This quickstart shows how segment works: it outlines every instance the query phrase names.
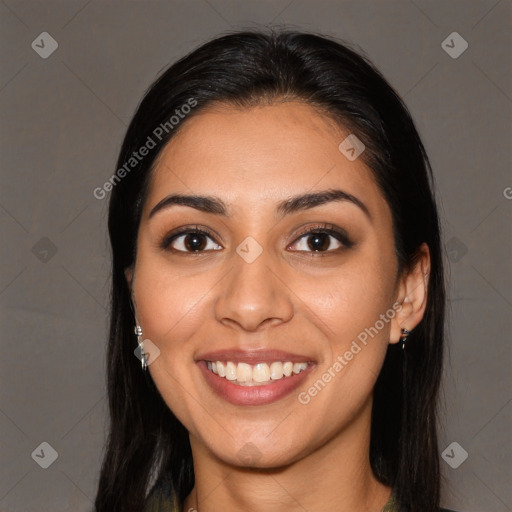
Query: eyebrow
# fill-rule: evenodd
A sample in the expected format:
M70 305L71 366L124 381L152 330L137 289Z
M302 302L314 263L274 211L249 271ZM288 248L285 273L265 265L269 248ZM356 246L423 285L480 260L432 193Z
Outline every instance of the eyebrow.
M364 212L367 217L371 219L370 212L364 203L356 197L339 189L330 189L328 190L314 192L291 197L279 203L276 208L276 212L282 216L316 207L331 202L340 201L349 202L355 205ZM154 206L149 214L148 219L152 218L156 213L175 205L187 206L198 210L207 213L229 217L229 209L225 203L219 198L211 196L199 195L193 195L173 194L167 196Z

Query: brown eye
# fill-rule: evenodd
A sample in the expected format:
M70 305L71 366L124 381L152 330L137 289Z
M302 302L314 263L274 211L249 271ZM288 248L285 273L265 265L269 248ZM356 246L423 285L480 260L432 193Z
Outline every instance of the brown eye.
M315 227L301 234L297 239L290 247L299 252L307 252L326 253L333 252L345 248L349 248L354 245L345 233L332 228L327 228Z
M331 236L325 233L317 233L307 236L307 244L310 249L314 251L324 251L328 250L331 243Z
M193 251L200 251L205 248L207 244L206 237L201 234L190 233L190 234L185 235L184 240L184 245L186 250Z
M325 252L337 249L343 246L334 236L327 233L311 233L301 236L298 243L296 245L296 250L300 251L304 251Z
M196 253L214 250L218 250L223 249L212 238L210 234L202 230L196 229L189 229L189 230L174 234L164 240L161 245L163 249L172 249L173 251L187 253Z

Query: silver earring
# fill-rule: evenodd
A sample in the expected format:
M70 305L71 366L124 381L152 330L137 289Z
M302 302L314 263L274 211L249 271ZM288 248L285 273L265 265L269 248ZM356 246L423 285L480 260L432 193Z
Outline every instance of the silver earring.
M412 331L410 331L404 328L402 328L401 331L402 337L401 335L400 341L402 344L402 349L405 349L405 344L408 338Z
M147 368L147 362L144 350L144 342L140 339L142 339L142 329L140 325L136 325L134 329L134 332L138 338L138 344L140 348L141 363L142 369L142 370L146 370Z

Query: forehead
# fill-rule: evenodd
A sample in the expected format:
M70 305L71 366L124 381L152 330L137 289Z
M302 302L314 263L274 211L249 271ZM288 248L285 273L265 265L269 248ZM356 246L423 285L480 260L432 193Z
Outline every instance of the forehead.
M362 196L371 210L385 207L382 195L376 184L371 171L360 158L350 161L338 147L351 134L310 105L296 101L286 102L242 109L224 105L215 105L185 120L180 130L161 152L152 175L145 209L149 209L161 199L172 192L204 194L220 196L227 204L260 208L267 202L271 203L286 197L318 189L341 188L356 196Z

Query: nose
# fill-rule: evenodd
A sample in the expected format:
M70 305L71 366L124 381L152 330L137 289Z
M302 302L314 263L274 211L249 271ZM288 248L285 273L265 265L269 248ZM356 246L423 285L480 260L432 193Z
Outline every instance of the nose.
M226 325L241 328L247 331L257 331L264 325L275 325L289 321L293 316L293 305L291 299L291 292L279 275L279 270L265 249L260 255L250 263L246 261L237 253L233 253L232 258L234 263L231 270L222 282L223 286L219 288L219 295L215 303L215 314L218 321Z

